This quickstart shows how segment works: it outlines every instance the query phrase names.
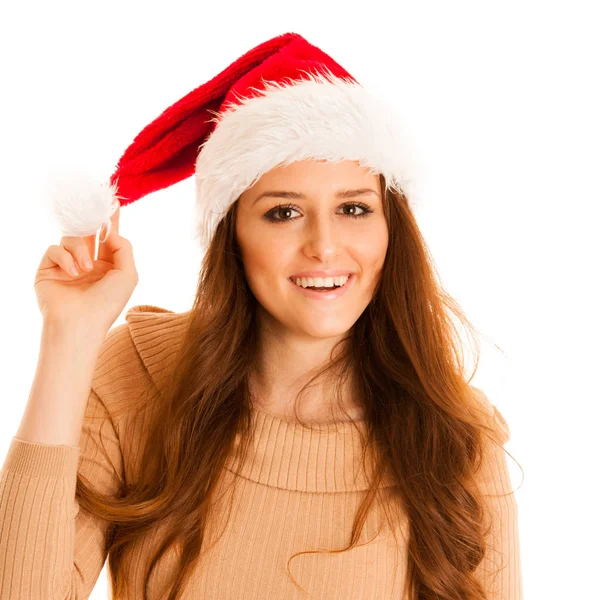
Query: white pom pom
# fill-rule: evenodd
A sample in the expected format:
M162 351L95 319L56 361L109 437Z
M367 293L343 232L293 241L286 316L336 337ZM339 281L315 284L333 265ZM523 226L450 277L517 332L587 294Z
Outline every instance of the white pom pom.
M58 222L63 236L88 236L96 234L102 225L106 226L108 236L111 222L110 218L120 205L116 185L85 175L72 175L65 177L57 178L49 182L49 193L52 206L52 213Z

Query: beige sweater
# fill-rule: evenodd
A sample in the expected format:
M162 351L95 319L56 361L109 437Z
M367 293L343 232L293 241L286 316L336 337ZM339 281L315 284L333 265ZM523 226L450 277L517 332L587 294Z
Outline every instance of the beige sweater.
M257 432L247 464L228 464L224 485L234 480L238 483L232 516L219 540L207 551L182 599L223 600L291 600L307 598L329 600L388 600L402 598L406 560L405 547L397 548L392 534L386 527L373 539L383 514L371 510L359 546L342 554L302 554L290 561L289 568L304 594L286 573L287 559L298 550L343 548L349 541L353 518L368 485L365 473L355 467L360 456L360 437L351 424L313 425L311 431L261 411L254 411ZM30 443L13 438L0 473L0 600L79 600L88 599L107 558L102 549L106 525L80 509L74 497L78 469L102 492L116 492L119 482L110 463L117 467L118 478L131 476L136 470L136 430L111 416L111 405L125 394L139 394L147 385L160 385L183 333L181 314L150 305L140 305L128 310L125 323L112 328L105 340L96 367L79 446L58 446ZM491 538L492 556L481 564L478 570L491 600L521 600L522 594L516 500L511 496L489 499L497 517ZM484 473L484 485L493 495L512 491L505 454L497 451ZM163 579L175 563L163 559L151 580L150 600L159 600ZM128 576L135 594L126 600L142 599L141 560ZM102 427L102 438L108 458L98 448L100 423L99 415L111 417ZM158 530L137 549L145 554L158 539ZM504 428L508 440L508 427L497 409L484 397L485 402ZM216 528L208 523L207 540ZM505 567L495 576L494 564Z

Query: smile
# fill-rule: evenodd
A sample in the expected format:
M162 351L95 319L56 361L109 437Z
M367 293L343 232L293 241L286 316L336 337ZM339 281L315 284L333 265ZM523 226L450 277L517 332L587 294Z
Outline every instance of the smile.
M331 300L336 299L344 295L353 284L355 279L355 274L350 274L347 279L346 278L346 276L341 276L341 279L337 277L333 279L339 281L345 279L346 280L341 286L337 287L328 288L321 291L316 289L306 288L299 285L289 278L288 280L295 290L304 296L310 299L321 300Z

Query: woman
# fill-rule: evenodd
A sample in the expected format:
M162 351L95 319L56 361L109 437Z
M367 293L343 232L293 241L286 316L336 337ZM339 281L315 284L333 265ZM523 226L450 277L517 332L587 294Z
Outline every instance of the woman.
M481 391L469 386L451 313L468 327L467 319L439 284L408 200L410 153L386 120L336 62L296 34L284 34L250 51L231 67L175 105L142 132L124 154L113 177L101 221L110 211L106 236L92 270L69 277L66 267L93 255L93 217L87 230L75 230L77 205L64 203L63 242L43 259L36 286L50 354L74 358L84 339L92 348L93 376L83 405L81 392L65 412L66 387L52 397L35 388L2 470L1 521L20 524L0 536L1 559L8 568L0 590L27 590L28 597L88 597L107 556L114 598L294 598L517 599L522 597L516 508L503 447L510 435L506 421ZM129 310L125 324L108 331L138 283L129 242L118 234L119 207L189 175L191 160L196 178L199 228L206 250L192 310L179 314L145 304ZM267 92L228 105L224 100L239 95L233 81L248 86L262 80ZM215 106L220 101L218 126L209 131L197 107ZM283 77L304 72L309 64L326 66L327 76Z

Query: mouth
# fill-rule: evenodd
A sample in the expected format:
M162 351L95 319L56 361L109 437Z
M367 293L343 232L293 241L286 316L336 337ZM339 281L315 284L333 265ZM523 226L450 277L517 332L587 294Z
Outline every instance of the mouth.
M288 280L297 292L298 292L305 297L314 300L333 300L341 297L352 287L356 277L354 273L350 273L347 279L343 284L332 287L304 287L296 283L292 278L288 278Z
M297 287L301 289L314 291L321 292L326 292L340 289L345 287L351 280L355 275L354 273L349 273L345 276L339 277L334 278L333 286L304 286L299 283L296 283L297 280L304 278L290 277L289 276L288 280ZM314 278L305 278L308 279L316 279Z

